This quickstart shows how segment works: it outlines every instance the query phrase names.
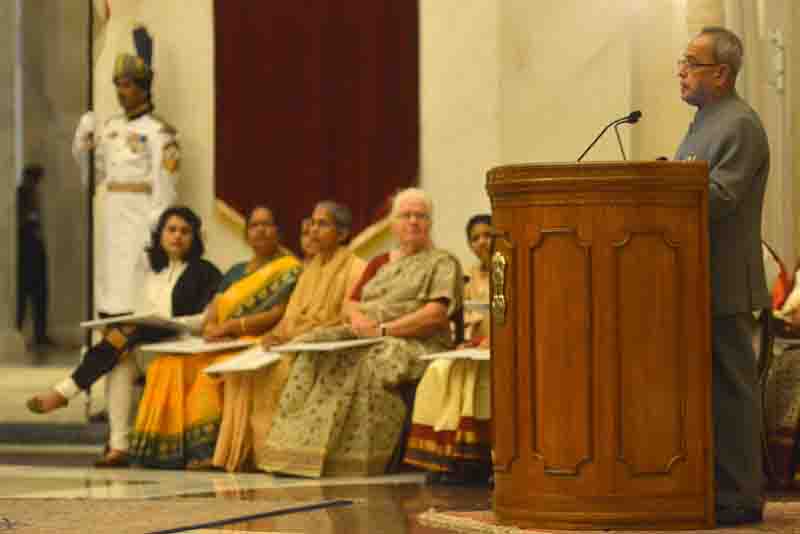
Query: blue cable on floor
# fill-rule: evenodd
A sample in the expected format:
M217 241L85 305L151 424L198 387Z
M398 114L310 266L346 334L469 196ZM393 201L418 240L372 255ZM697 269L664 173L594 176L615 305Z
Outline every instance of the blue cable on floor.
M282 508L262 513L215 521L189 526L181 527L165 530L150 532L146 534L172 534L201 529L217 527L235 523L265 518L287 514L311 511L326 508L349 506L354 502L350 500L343 500L339 499L292 507Z

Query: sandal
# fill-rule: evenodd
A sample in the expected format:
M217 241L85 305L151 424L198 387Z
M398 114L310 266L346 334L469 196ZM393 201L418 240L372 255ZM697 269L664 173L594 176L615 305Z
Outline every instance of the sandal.
M116 468L129 467L130 465L129 456L127 451L113 449L109 449L105 454L96 461L95 461L94 466L98 468Z

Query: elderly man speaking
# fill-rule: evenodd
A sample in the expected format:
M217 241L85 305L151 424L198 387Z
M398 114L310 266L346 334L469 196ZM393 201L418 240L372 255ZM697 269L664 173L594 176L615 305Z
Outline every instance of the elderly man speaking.
M763 477L760 435L761 425L760 389L757 380L756 361L751 342L752 310L769 307L770 300L766 285L761 248L761 230L762 208L770 162L767 136L758 114L736 94L735 82L742 63L743 49L741 40L729 30L718 27L707 27L691 40L677 66L682 100L698 108L694 120L676 153L676 160L707 160L710 170L709 199L711 292L712 296L713 412L715 440L716 515L719 524L726 525L761 521L763 514Z

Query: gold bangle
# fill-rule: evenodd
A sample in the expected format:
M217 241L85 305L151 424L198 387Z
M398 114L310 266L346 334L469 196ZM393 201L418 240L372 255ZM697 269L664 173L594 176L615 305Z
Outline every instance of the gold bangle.
M245 324L246 319L245 317L241 317L240 320L240 324L241 334L244 335L245 335L246 331L246 322Z

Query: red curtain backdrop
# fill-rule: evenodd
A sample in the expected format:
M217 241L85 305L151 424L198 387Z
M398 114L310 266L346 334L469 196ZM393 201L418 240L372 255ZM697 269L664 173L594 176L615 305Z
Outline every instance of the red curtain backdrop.
M316 201L329 199L345 203L352 209L357 232L376 220L392 192L417 182L419 145L418 0L340 0L244 1L216 0L215 7L216 129L215 196L243 214L261 202L275 209L287 245L296 250L301 218L309 215Z

